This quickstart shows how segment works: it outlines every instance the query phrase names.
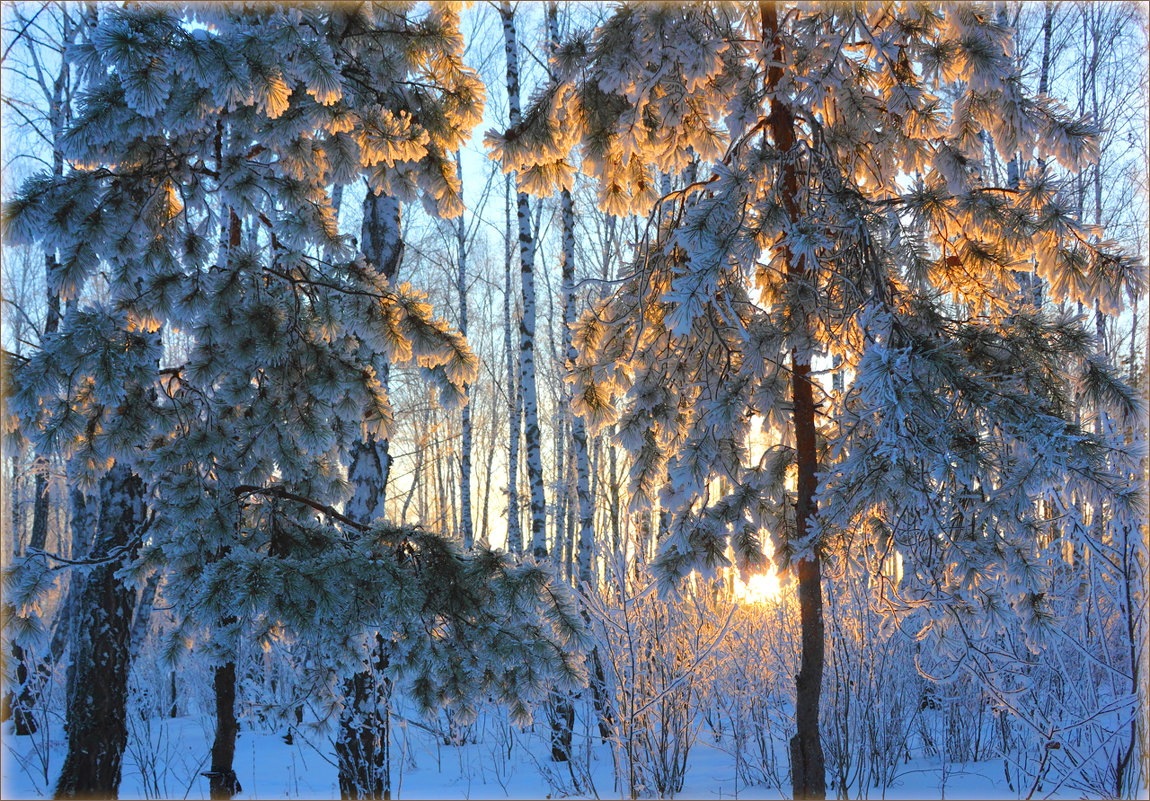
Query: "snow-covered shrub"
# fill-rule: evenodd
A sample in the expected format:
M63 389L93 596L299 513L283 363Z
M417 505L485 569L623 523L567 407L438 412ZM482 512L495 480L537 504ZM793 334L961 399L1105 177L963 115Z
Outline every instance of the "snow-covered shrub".
M844 569L827 579L827 666L823 682L824 701L821 718L829 788L840 796L865 795L870 787L879 792L889 787L908 757L913 725L920 711L924 680L915 669L913 640L883 625L883 616L874 606L871 599L872 577L859 570Z
M708 685L706 720L713 734L715 747L732 753L739 780L745 785L765 785L786 794L788 764L785 743L793 726L793 677L798 668L799 635L793 587L788 585L774 598L761 603L743 604L733 614L727 635L716 648L715 668ZM723 606L734 602L727 582L722 582L721 591L712 600L721 615Z
M685 586L681 598L661 598L656 591L655 579L644 564L626 569L618 559L611 591L592 606L594 630L605 671L614 716L611 722L617 787L632 797L647 796L672 797L682 789L690 753L703 723L702 711L706 690L706 680L718 662L716 646L726 634L731 615L721 619L705 602L710 582L698 581Z

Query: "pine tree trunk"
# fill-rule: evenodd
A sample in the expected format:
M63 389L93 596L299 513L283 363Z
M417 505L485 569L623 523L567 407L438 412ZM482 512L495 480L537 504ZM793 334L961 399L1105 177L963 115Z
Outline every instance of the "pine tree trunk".
M382 636L376 634L374 667L355 674L346 684L347 706L340 720L336 749L340 790L342 799L390 799L390 705L391 683L383 676L387 665Z
M341 793L343 798L381 798L389 785L387 713L378 709L376 696L365 690L375 682L369 666L353 675L345 684L346 704L340 719L336 745ZM349 478L355 489L347 505L347 514L353 519L366 522L385 518L386 488L391 462L388 440L369 435L352 446ZM367 261L390 281L394 281L402 255L401 206L397 199L382 194L376 195L369 191L364 200L364 215L360 245ZM386 362L378 364L381 382L386 390L389 371Z
M357 490L348 507L348 514L354 519L366 522L385 517L386 487L391 462L388 440L369 433L352 445L348 477ZM397 199L383 194L377 195L369 191L364 199L360 246L367 262L390 282L394 281L401 260L403 247L400 224L401 206ZM386 393L389 383L389 366L381 357L376 365L380 382Z
M821 563L816 543L813 555L799 560L796 567L801 626L801 649L800 668L796 683L796 734L791 741L792 791L795 799L826 798L825 768L819 728L819 711L825 646L822 610ZM815 412L809 350L797 346L791 352L793 417L797 466L796 537L804 538L816 516L817 460ZM781 154L790 154L781 167L782 200L790 219L796 222L800 219L798 173L793 151L796 145L792 111L773 92L783 76L783 47L777 38L778 26L777 8L774 2L764 2L760 4L764 48L771 52L766 89L771 104L768 120L775 147ZM788 282L806 281L806 268L802 258L795 259L788 249L785 259ZM801 342L810 325L801 317L795 322Z
M236 681L236 667L234 661L229 661L224 664L215 666L213 674L213 690L215 705L216 728L210 753L211 761L210 768L205 774L209 780L209 791L211 799L229 799L241 789L233 767L236 738L238 734L238 722L235 711ZM218 256L220 263L226 266L232 255L242 242L242 222L239 216L232 208L227 207L227 223L221 226L221 245ZM216 143L216 161L222 163L222 151L223 132L221 126ZM226 481L231 480L230 476L226 479L221 477L219 489L221 497L227 497ZM228 616L219 621L222 628L235 624L236 618ZM238 515L233 521L238 535L239 521ZM219 551L221 558L226 552L226 546Z
M532 550L537 559L545 558L547 550L546 541L546 512L543 483L535 363L536 304L533 269L535 244L531 229L528 196L520 191L517 195L517 206L523 313L520 325L520 392L522 396L527 474L530 489ZM500 9L503 25L507 65L507 80L510 128L515 129L520 123L519 72L514 15L508 0L502 0Z
M210 799L230 799L242 789L233 767L236 740L239 728L235 710L236 686L236 666L233 660L214 669L213 684L216 712L216 729L211 750L211 766L208 774Z
M171 670L169 674L169 704L168 717L171 719L177 719L179 710L177 687L177 675L175 670Z
M87 797L116 797L120 781L123 752L127 741L126 709L131 657L130 637L132 616L137 594L115 575L132 556L128 553L106 563L94 566L83 581L79 604L81 617L74 629L73 655L74 673L69 692L66 723L67 753L55 790L56 798ZM100 480L100 510L92 556L100 558L128 545L141 535L146 524L145 489L142 481L125 466L117 464Z

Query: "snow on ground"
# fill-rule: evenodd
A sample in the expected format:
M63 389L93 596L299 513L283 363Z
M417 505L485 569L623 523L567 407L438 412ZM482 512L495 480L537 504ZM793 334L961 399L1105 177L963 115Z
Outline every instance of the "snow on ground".
M590 777L594 787L575 792L570 768L550 762L546 726L511 730L494 718L481 718L474 728L478 741L459 746L444 745L442 739L417 723L395 723L392 756L393 797L430 799L493 798L626 797L626 788L614 787L611 748L596 739L588 745L585 731L577 733L577 774ZM207 780L199 774L206 769L213 722L208 716L142 720L137 715L130 725L120 798L208 798ZM281 732L255 730L245 722L236 745L235 766L243 790L238 799L312 798L339 799L339 789L331 737L314 731L297 733L292 744L285 743ZM874 798L1014 798L1020 793L1007 785L1001 761L941 768L936 760L911 760L886 792L875 788L866 794ZM63 726L58 721L33 737L14 737L10 723L4 725L0 788L5 799L49 797L64 756ZM681 798L773 799L787 796L786 787L747 784L737 779L734 755L717 746L704 728L691 753ZM1075 797L1066 791L1053 797Z

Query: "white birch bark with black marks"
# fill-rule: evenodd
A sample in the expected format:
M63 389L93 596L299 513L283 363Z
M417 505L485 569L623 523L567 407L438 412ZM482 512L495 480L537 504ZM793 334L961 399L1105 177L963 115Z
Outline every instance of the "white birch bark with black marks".
M464 549L471 550L474 544L474 534L472 517L471 496L472 423L471 418L470 385L464 384L462 390L464 401L461 413L461 441L459 486L460 504L460 528ZM458 255L457 290L459 299L459 331L466 338L468 331L467 285L467 231L462 212L456 220L456 232ZM462 176L462 168L460 154L456 152L456 163Z
M595 576L593 566L595 543L593 520L594 512L593 499L589 487L589 460L585 422L579 415L572 415L572 444L576 481L576 494L578 511L577 562L577 584L586 592L595 592ZM564 313L563 340L567 372L573 371L577 353L571 337L575 322L574 283L574 261L575 247L573 202L570 192L564 188L561 194L561 209L563 237L562 260L562 288ZM604 739L610 737L612 717L601 658L596 647L592 651L591 687L601 735ZM572 383L563 382L568 394L566 400L570 409ZM552 30L552 38L557 40L557 32ZM584 609L583 615L586 621L589 617Z
M604 440L608 461L607 491L608 499L608 513L611 533L610 544L610 552L613 556L619 552L622 546L622 524L620 488L617 451L614 441L616 426L612 424ZM612 248L618 251L616 216L607 213L602 244L601 281L599 297L602 301L607 295L608 282L612 279Z
M527 194L519 191L517 198L521 287L523 307L520 325L520 393L522 397L527 478L530 490L531 530L532 551L537 560L547 556L546 532L546 509L543 482L535 362L536 303L533 266L535 251L535 242L531 231L529 206ZM506 53L510 128L517 129L521 120L519 89L519 73L514 13L508 1L504 0L500 5Z
M510 203L512 176L508 176L505 188L505 271L504 294L504 328L509 418L507 539L507 550L515 555L523 552L523 542L520 521L518 490L518 469L522 411L520 388L517 379L520 371L518 354L513 347L511 301L513 291L512 278L512 257L513 247Z
M581 584L591 585L593 578L592 564L594 543L592 499L589 488L589 471L586 427L582 418L572 414L572 455L575 471L578 524L577 550L578 580ZM573 343L572 333L576 320L574 288L575 242L573 202L571 192L564 188L560 195L562 243L561 256L561 290L563 311L562 344L566 374L571 375L578 355ZM551 1L548 8L550 47L553 53L559 44L557 4ZM572 383L566 381L562 383L566 408L572 408Z
M489 425L488 430L489 438L486 449L487 457L484 465L483 494L482 511L480 517L480 527L479 542L485 547L490 547L490 519L489 515L491 491L491 486L496 448L498 401L496 393L492 392L489 396L490 398Z

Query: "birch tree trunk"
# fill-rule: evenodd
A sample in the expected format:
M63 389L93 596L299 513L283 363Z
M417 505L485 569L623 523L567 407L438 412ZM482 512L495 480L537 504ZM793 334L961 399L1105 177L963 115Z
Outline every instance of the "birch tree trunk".
M39 689L47 686L54 666L58 665L74 639L77 620L81 613L80 598L82 587L82 575L72 575L69 580L67 591L55 625L47 656L38 666L39 675L37 679ZM71 487L69 494L71 505L70 533L72 538L71 553L73 559L84 559L89 558L96 528L96 503L88 500L82 491L76 488L76 479L72 474L69 462L68 481ZM66 692L70 693L75 680L75 659L68 663L66 671Z
M592 562L594 545L593 508L589 485L590 477L586 428L583 419L577 415L572 415L572 446L576 476L576 495L578 503L578 540L577 557L579 582L590 585L593 581ZM572 330L576 321L574 297L574 217L571 193L564 188L561 195L561 204L563 232L562 269L562 287L564 312L563 345L569 374L573 370L577 354L572 339ZM569 409L571 402L570 395L572 384L564 382Z
M576 493L578 513L577 566L577 584L587 592L595 592L595 575L593 567L595 543L593 520L594 512L593 497L589 488L590 473L586 429L583 419L577 415L572 415L572 446L576 480ZM575 258L574 215L572 197L567 189L561 191L561 207L563 242L562 255L562 288L564 315L563 340L567 371L573 370L577 354L572 339L572 331L576 321L574 298L574 264ZM600 654L596 645L592 650L591 688L601 736L605 741L612 733L612 716ZM552 42L558 42L557 20L552 16ZM571 401L570 395L572 384L564 382L569 409ZM583 614L585 623L590 619L585 608Z
M1112 692L1118 695L1124 690L1137 697L1141 688L1140 674L1145 662L1138 658L1139 644L1145 642L1144 615L1139 614L1137 596L1145 584L1145 569L1142 559L1143 550L1135 545L1130 527L1121 526L1120 549L1115 565L1122 601L1119 605L1124 636L1123 649L1128 662L1124 667L1130 678L1116 682ZM1105 26L1112 9L1086 6L1081 9L1085 25L1089 26L1090 57L1086 63L1085 87L1089 88L1089 105L1094 120L1104 130L1108 129L1107 109L1100 103L1098 73L1104 58L1109 61L1115 57ZM1128 723L1128 737L1110 756L1114 784L1111 790L1115 797L1132 797L1143 783L1138 774L1146 769L1144 750L1142 755L1143 765L1139 766L1139 716L1134 716ZM1093 222L1101 231L1104 222L1103 179L1107 156L1104 141L1093 170ZM1117 363L1117 340L1112 343L1107 338L1107 316L1096 299L1094 306L1096 346L1098 354L1105 360ZM1096 541L1105 542L1106 508L1096 509L1093 527ZM1095 433L1102 436L1108 425L1106 413L1100 410L1095 420ZM1135 299L1133 306L1132 340L1138 325L1138 304ZM1054 13L1048 4L1048 18ZM1131 369L1135 363L1131 349Z
M616 428L613 424L607 436L603 438L609 464L607 480L608 512L611 536L610 541L610 552L613 556L618 553L622 546L620 489L618 475L617 451L613 441ZM607 215L605 225L602 253L600 300L606 296L608 282L612 276L611 264L612 260L611 256L613 245L617 251L616 234L617 227L615 215Z
M1053 32L1054 4L1051 0L1047 0L1044 5L1044 13L1042 29L1042 44L1039 81L1037 91L1040 96L1046 95L1049 90L1049 76L1053 66L1052 61L1051 41ZM1029 288L1030 302L1036 307L1041 308L1044 291L1043 286L1043 279L1036 273L1026 273L1026 284ZM1039 172L1045 171L1045 165L1044 154L1040 152L1036 154L1036 165Z
M546 511L543 482L535 364L536 303L533 268L535 244L531 229L528 196L520 191L517 197L521 287L523 306L520 328L520 392L522 400L527 477L530 489L531 529L532 552L538 560L547 556L546 532ZM500 7L506 54L510 128L516 129L521 121L519 90L519 73L514 13L508 0L502 0Z
M512 176L508 175L505 189L505 273L504 296L504 325L509 415L508 496L507 521L507 551L517 555L524 550L520 522L517 479L518 475L519 448L521 436L520 424L522 416L521 395L517 377L520 371L518 354L513 350L511 320L512 274L512 233L510 203Z
M391 683L384 674L388 664L383 638L377 633L371 665L355 674L346 684L346 706L341 718L336 750L340 791L342 799L390 799L390 705Z
M487 455L484 467L483 494L482 510L480 518L480 533L479 540L484 547L490 547L490 519L489 514L494 458L496 450L497 422L497 397L493 391L490 395L491 402L490 406L488 424L489 441L487 443Z
M459 491L460 497L460 524L463 546L467 551L474 547L474 538L471 503L472 424L471 417L470 386L466 384L462 388L464 403L461 414L462 420ZM456 232L458 255L457 289L459 300L459 331L466 338L468 331L467 285L467 251L466 228L462 212L456 222ZM456 160L461 176L462 170L460 155L457 151Z
M39 53L42 43L31 38L26 41L35 77L47 109L47 121L53 145L52 172L54 177L61 178L64 173L64 159L60 144L70 115L71 56L67 48L82 30L85 18L73 20L70 9L62 7L58 10L61 56L54 76L47 72L48 65L42 63ZM12 655L17 667L18 697L13 698L6 693L6 704L12 711L15 734L27 735L37 732L37 723L33 710L38 700L40 680L49 666L42 663L33 667L28 664L29 657L20 646L13 644ZM49 486L50 461L44 457L36 457L34 461L33 484L33 512L29 548L41 551L46 545L51 501ZM60 296L54 289L58 262L55 250L46 249L44 255L45 286L47 291L43 338L51 337L58 331L60 318ZM66 604L62 608L66 614L70 606ZM17 12L17 17L22 19L22 12Z
M583 419L577 415L572 415L572 447L575 472L578 515L577 563L579 581L590 585L593 579L591 566L594 542L592 501L589 489L589 466L586 428ZM573 202L571 192L565 188L560 193L562 236L561 265L562 284L561 288L563 311L562 343L566 372L571 375L578 355L573 343L572 332L576 322L574 290L575 239ZM552 50L558 47L557 3L550 2L548 17ZM571 408L572 383L563 381L565 403Z

